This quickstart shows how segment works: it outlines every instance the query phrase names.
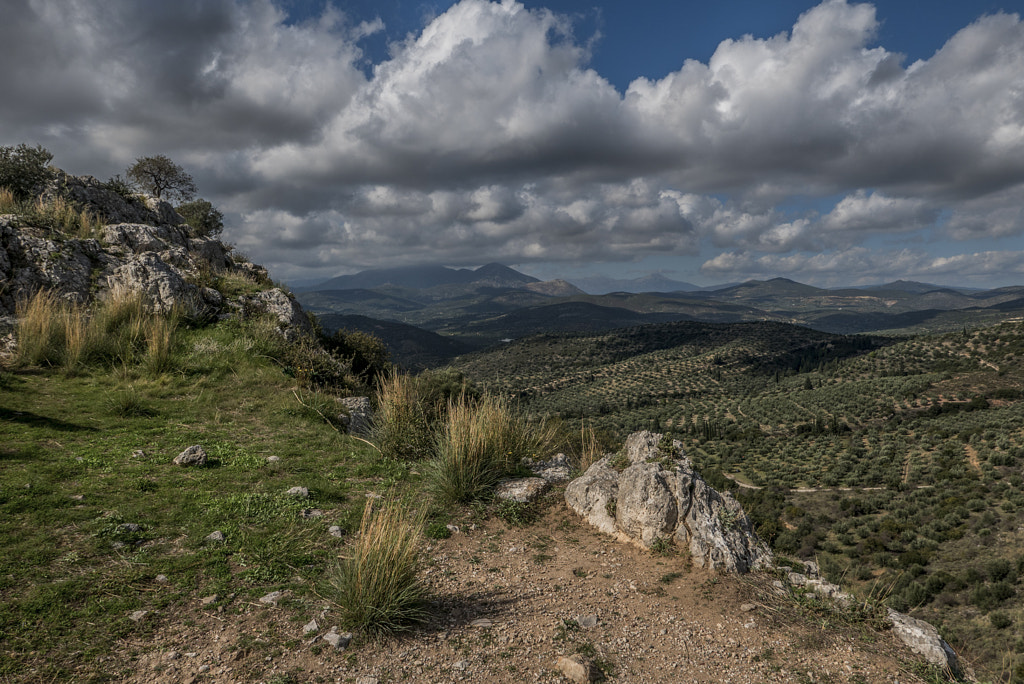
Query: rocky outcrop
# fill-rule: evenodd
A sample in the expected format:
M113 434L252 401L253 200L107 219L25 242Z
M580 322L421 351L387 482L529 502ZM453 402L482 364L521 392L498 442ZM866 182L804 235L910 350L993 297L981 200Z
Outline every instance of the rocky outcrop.
M670 542L689 550L695 564L713 569L744 573L771 563L771 552L758 537L739 503L731 495L718 493L696 473L678 440L667 444L659 433L638 432L627 439L623 455L607 455L566 486L565 497L568 506L602 532L647 548Z
M41 193L42 202L54 202L57 198L105 222L91 237L79 237L32 224L32 218L10 215L0 216L0 322L9 327L18 304L44 289L60 298L83 306L117 291L141 293L149 309L161 313L176 309L195 317L211 317L228 310L247 315L263 312L275 317L283 334L290 339L313 333L311 323L297 302L277 287L230 302L211 285L219 275L233 272L255 283L268 282L266 268L235 258L220 240L196 234L170 204L152 198L123 196L90 176L75 177L58 170Z

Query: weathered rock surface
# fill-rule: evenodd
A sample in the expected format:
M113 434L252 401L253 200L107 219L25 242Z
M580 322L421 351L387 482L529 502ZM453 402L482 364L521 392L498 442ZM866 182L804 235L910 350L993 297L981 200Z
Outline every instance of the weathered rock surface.
M279 288L274 288L259 292L251 296L239 298L243 307L251 312L264 313L275 317L282 333L289 339L294 339L303 334L312 334L313 330L312 325L302 308L294 298Z
M530 503L537 500L549 487L548 482L541 477L532 477L528 478L521 478L505 479L499 482L495 490L495 497L500 500L513 501L519 503Z
M202 466L206 464L207 460L207 454L201 445L192 445L180 453L173 461L174 465L185 466Z
M621 472L612 466L617 457L610 455L603 458L567 486L565 496L568 506L602 532L647 548L668 540L688 549L697 566L742 573L770 564L771 552L758 537L739 503L731 495L718 493L696 473L678 441L665 445L660 434L640 431L627 438Z
M94 237L83 238L27 223L28 219L12 215L0 216L0 295L0 330L12 326L6 319L14 314L19 303L41 290L51 291L60 299L82 305L107 297L111 291L141 292L149 309L161 313L176 308L196 317L210 317L228 312L267 312L277 318L282 334L292 340L313 330L302 308L286 293L277 288L257 292L231 302L207 284L219 274L235 272L255 283L268 282L266 268L232 257L228 248L218 239L197 234L168 203L151 198L125 198L91 176L74 177L57 170L55 179L42 190L43 201L52 201L59 197L76 208L100 219L103 224Z
M523 458L523 465L538 476L549 482L555 483L568 482L571 478L571 466L567 456L563 453L559 453L549 460L540 461L527 458Z
M568 679L577 684L586 684L593 681L598 681L603 678L599 669L588 659L581 655L578 654L570 656L559 656L556 661L555 665L555 669Z
M944 669L957 676L962 674L959 659L948 643L941 638L936 628L929 623L889 609L888 615L893 627L893 633L914 652L922 656L931 664Z
M346 397L337 399L344 410L338 417L338 421L345 426L348 433L356 435L364 435L369 431L373 416L372 403L368 397Z

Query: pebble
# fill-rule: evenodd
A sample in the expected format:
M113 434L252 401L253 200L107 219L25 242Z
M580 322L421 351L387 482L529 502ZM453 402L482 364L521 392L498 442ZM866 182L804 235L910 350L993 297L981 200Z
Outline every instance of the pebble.
M343 537L343 532L341 526L333 525L328 528L329 535L339 538Z
M317 619L313 619L303 627L303 634L306 635L319 630L319 626L316 620Z
M208 541L216 543L223 543L226 539L226 538L223 532L219 530L216 530L211 533L205 538Z
M298 486L294 486L286 491L286 495L293 496L298 498L307 499L309 498L309 492L306 487Z
M283 596L283 591L273 591L263 596L258 599L260 603L276 606Z

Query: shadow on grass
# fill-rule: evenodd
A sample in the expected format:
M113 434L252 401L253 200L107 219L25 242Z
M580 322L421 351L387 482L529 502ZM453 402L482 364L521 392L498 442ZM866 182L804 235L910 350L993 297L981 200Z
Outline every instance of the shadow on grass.
M15 411L0 407L0 421L6 421L26 424L33 427L48 428L69 432L86 431L96 431L97 428L70 423L62 420L24 411Z

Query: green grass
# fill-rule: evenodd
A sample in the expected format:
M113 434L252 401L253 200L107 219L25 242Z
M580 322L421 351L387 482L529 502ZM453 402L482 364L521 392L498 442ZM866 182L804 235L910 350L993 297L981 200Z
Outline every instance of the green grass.
M335 523L352 532L357 525L366 491L403 490L415 479L401 463L382 461L370 446L342 435L296 402L299 380L276 359L254 353L262 345L259 331L228 321L202 329L179 328L164 371L153 372L142 359L112 368L84 365L74 375L32 366L5 369L0 378L0 543L5 552L0 557L0 679L31 677L42 681L117 678L110 661L99 661L113 654L121 637L147 632L203 595L233 593L251 599L285 587L300 599L328 580L325 573L344 545L326 532ZM210 458L206 468L180 468L170 461L191 444L202 444ZM303 501L283 495L295 485L309 487L311 499ZM126 618L134 610L161 611L138 625ZM298 513L306 506L324 510L325 516L305 521ZM225 533L226 543L215 545L204 540L215 529ZM154 581L161 573L170 580L165 586Z

